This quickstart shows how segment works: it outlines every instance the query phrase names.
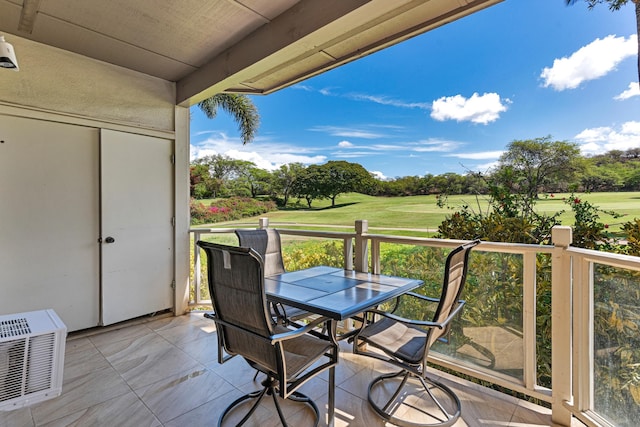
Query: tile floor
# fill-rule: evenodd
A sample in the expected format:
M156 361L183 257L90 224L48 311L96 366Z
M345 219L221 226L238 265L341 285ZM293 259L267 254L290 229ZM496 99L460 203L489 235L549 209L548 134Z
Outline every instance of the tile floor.
M239 357L221 365L217 364L217 341L214 324L199 313L176 317L167 317L122 325L104 330L70 334L66 346L63 393L57 398L26 408L0 413L0 427L67 426L84 426L179 427L193 425L215 425L222 410L237 397L260 387L253 380L254 371ZM481 387L445 379L462 400L463 416L455 426L508 426L519 427L550 426L550 411L545 409ZM374 427L386 425L369 407L366 397L368 383L377 373L390 369L380 362L352 354L345 342L336 371L336 427ZM326 425L327 373L305 384L301 390L317 402L322 418L320 425ZM271 401L265 401L246 425L266 427L280 425ZM287 404L284 412L290 425L296 427L312 426L310 412L299 405ZM228 425L234 425L234 419L230 419Z

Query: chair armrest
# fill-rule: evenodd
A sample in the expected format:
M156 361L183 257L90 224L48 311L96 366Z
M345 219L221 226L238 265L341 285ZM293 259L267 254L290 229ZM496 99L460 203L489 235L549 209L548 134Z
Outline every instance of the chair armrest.
M466 301L462 300L458 300L458 305L450 314L444 321L440 322L424 321L413 319L409 319L387 312L380 310L374 309L366 312L380 315L391 319L398 322L413 326L434 327L440 329L444 329L449 322L461 311ZM421 296L420 294L420 299L430 299L432 298Z
M396 311L400 306L400 301L401 301L403 297L407 296L423 300L432 303L438 303L439 299L426 296L412 292L408 292L396 297L395 296L395 301L393 307L387 312L391 313L395 313Z
M403 296L409 296L430 302L437 303L440 301L438 298L429 297L421 294L419 294L412 292L408 292L402 295Z
M294 338L298 336L303 335L314 329L318 325L326 321L331 320L327 317L320 317L316 319L302 328L270 336L264 336L253 331L232 323L227 322L220 319L213 313L213 320L219 325L244 331L244 332L252 335L261 340L265 340L273 344L282 341Z
M317 327L320 324L330 320L328 317L319 317L308 324L302 328L274 335L270 337L272 344L279 342L288 340L305 334Z

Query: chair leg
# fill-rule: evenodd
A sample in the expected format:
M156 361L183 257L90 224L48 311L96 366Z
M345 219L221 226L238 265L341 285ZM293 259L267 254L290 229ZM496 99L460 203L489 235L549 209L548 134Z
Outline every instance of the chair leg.
M238 427L243 425L250 417L254 413L258 406L268 389L268 387L266 387L261 390L255 391L240 397L233 402L224 410L219 419L218 426L221 427L224 420L227 415L237 406L243 402L250 399L257 398L256 400L248 412L243 418L237 425Z
M375 380L370 384L369 391L371 390L376 382L385 380L400 376L404 373L403 378L396 390L392 395L385 405L383 406L382 411L387 414L391 405L396 399L402 390L405 385L407 381L409 376L409 372L399 371L400 372L380 376L378 380Z
M395 425L403 427L444 427L453 425L461 415L461 405L458 398L449 387L439 382L415 374L409 371L401 370L402 371L382 375L376 378L370 383L368 391L368 400L372 408L378 416ZM375 391L379 389L390 390L386 386L395 381L399 382L398 386L393 385L394 390L390 398L385 397L390 393L384 393L384 402L378 403L374 397ZM432 403L427 410L418 403L407 403L406 399L412 394L426 403L431 399ZM411 408L408 415L410 419L399 418L393 414L403 405ZM409 384L413 387L418 386L421 390L418 396L406 388ZM443 396L437 397L432 389L437 389ZM426 420L421 422L415 419L420 418ZM442 402L443 398L447 403Z
M262 382L264 388L250 393L240 397L230 404L224 411L219 418L218 427L221 427L228 414L245 401L252 399L256 399L249 410L242 419L242 420L235 425L238 427L244 425L255 411L265 395L272 395L275 407L283 427L288 427L279 402L278 403L277 381L269 377ZM314 427L318 426L320 417L317 405L308 396L296 391L287 398L293 401L307 404L315 414L315 422Z
M287 399L297 402L307 404L313 411L315 415L315 420L314 427L317 427L319 423L319 410L317 406L314 401L307 396L301 393L296 391L291 394ZM274 403L280 419L283 425L283 427L287 427L288 425L285 420L279 403L277 399L276 393L274 391L273 396Z

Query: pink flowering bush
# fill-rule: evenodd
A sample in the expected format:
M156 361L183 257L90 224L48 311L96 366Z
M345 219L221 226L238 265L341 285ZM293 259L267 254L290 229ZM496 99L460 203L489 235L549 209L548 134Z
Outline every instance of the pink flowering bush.
M194 199L190 200L191 224L193 225L222 222L260 215L277 209L275 201L261 201L246 197L230 197L232 198L219 199L213 202L208 206Z

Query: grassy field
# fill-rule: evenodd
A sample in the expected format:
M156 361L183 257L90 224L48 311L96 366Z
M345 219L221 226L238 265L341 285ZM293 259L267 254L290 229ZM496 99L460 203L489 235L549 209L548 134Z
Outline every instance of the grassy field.
M306 208L306 204L296 209L290 208L261 215L269 218L271 224L284 228L293 228L297 226L309 229L313 229L321 225L346 226L352 229L355 220L362 219L368 220L370 230L376 232L394 231L389 234L399 234L397 228L410 228L411 232L400 234L427 235L436 230L446 215L451 213L455 210L437 207L435 196L385 197L376 197L353 193L338 196L335 207L331 209L329 200L320 200L314 201L311 209ZM617 231L621 224L640 216L640 192L625 192L621 193L600 193L576 194L580 199L588 201L599 208L625 214L623 218L615 219L608 215L601 215L601 221L610 225L611 231ZM541 212L551 213L563 210L566 212L561 216L563 225L573 225L573 216L570 208L562 198L568 198L570 194L554 194L554 197L542 198L537 205L537 209ZM447 204L452 208L456 208L464 204L468 205L475 211L488 208L486 199L468 195L449 197ZM257 224L257 217L231 222L214 224L213 226L225 227L241 224ZM211 200L202 200L207 206Z

